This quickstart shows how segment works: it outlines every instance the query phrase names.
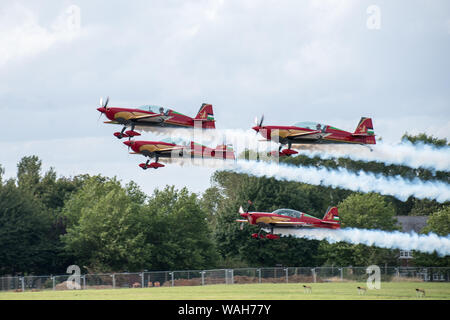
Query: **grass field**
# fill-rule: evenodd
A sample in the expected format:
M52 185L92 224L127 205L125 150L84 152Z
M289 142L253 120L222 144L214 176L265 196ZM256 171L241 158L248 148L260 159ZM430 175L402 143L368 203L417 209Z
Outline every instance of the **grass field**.
M435 299L450 299L450 283L410 282L390 282L382 283L380 290L369 290L363 295L358 294L357 286L365 286L365 283L346 282L342 283L317 283L309 284L312 288L312 293L305 293L302 284L247 284L167 287L140 288L132 289L80 290L55 291L51 290L36 292L0 292L0 300L17 300L21 299L32 300L61 300L65 299L72 300L159 300L206 300L210 299L217 300L300 300L304 299L339 300L367 300L380 299L384 300ZM415 288L423 288L426 292L426 297L417 297Z

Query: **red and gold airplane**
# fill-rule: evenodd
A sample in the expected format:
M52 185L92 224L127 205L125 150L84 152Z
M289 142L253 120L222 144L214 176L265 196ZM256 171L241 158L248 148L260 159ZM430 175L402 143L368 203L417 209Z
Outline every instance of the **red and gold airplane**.
M345 131L329 125L311 122L303 122L297 123L292 126L263 126L263 122L264 116L262 116L259 124L255 118L256 125L252 129L259 133L268 141L274 141L280 143L280 147L278 151L280 156L287 156L299 153L291 149L292 145L311 144L354 144L367 145L376 144L376 142L371 118L362 117L354 133ZM287 144L288 148L281 151L282 147Z
M165 158L169 160L179 160L177 159L185 160L194 158L224 160L230 159L235 160L235 155L233 149L230 145L219 145L214 149L192 142L187 145L178 145L173 143L162 141L138 141L128 140L123 143L133 150L132 154L141 154L150 158L146 163L138 164L143 169L152 168L156 169L160 167L164 167L164 164L159 163L159 158ZM149 163L151 158L155 158L155 162Z
M252 234L253 238L279 239L281 237L273 233L281 233L281 229L292 228L315 228L338 229L340 228L340 224L337 207L329 207L322 220L302 212L290 209L279 209L270 213L264 212L245 212L241 206L239 212L244 219L235 220L241 223L241 230L244 222L259 226L261 227L260 232ZM261 229L269 233L265 236L261 233Z
M100 107L96 109L106 116L110 120L104 122L111 124L120 124L124 126L121 132L115 132L114 135L118 138L139 136L140 134L134 130L135 128L156 127L183 128L190 128L215 129L215 123L212 105L203 103L195 119L170 109L165 109L161 107L150 105L146 105L134 108L108 107L109 96L103 104L103 98L100 99ZM131 127L131 130L125 131L127 127Z

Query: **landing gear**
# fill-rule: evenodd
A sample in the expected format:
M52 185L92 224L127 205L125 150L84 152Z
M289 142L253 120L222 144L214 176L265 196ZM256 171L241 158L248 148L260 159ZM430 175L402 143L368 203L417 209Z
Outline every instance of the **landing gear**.
M150 160L147 160L146 163L142 163L138 165L144 170L148 169L149 168L157 169L161 167L162 167L166 166L158 162L159 158L157 157L156 156L155 162L150 163L149 164Z
M131 138L136 136L140 136L141 134L135 131L134 130L135 126L133 123L131 126L131 130L125 131L127 127L126 124L121 131L122 132L115 132L114 135L115 136L119 139L126 138L126 137Z
M116 137L119 139L121 139L125 137L130 137L125 133L124 133L126 129L126 126L124 126L122 130L120 131L122 132L115 132L114 135Z
M280 239L280 236L278 235L274 235L273 232L273 226L271 229L271 232L268 234L267 235L261 234L262 229L260 229L258 233L254 233L252 234L252 238L259 239L264 239L264 238L272 240L279 239Z
M278 156L289 156L291 155L298 154L298 152L294 150L291 149L292 143L293 142L288 142L288 148L283 150L281 150L285 144L280 144L278 151ZM276 151L272 151L270 154L273 156L277 156L277 152Z
M147 160L146 163L142 163L138 165L144 170L146 170L148 168L149 162L151 160Z
M261 238L265 238L265 236L259 233L253 233L252 236L253 238L257 239Z
M369 152L373 152L373 149L369 146L364 144L360 144L361 146L366 147L371 151Z
M132 130L129 130L125 132L126 135L131 138L131 137L140 136L141 134L137 132Z
M294 154L298 154L298 152L294 150L290 149L285 149L281 151L281 154L287 156L293 155Z
M294 150L291 149L292 145L292 143L290 140L288 143L288 148L283 150L279 153L285 155L285 156L289 156L294 154L298 154L298 152ZM281 146L280 145L280 150L281 150Z

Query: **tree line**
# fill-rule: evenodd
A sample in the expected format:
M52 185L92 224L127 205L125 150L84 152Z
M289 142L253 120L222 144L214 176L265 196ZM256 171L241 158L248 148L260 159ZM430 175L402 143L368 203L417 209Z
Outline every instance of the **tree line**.
M233 267L296 266L366 266L370 264L398 265L398 251L367 246L283 237L279 240L253 239L250 234L259 230L247 224L242 231L234 220L239 218L238 208L251 200L255 209L262 211L272 211L279 208L292 208L322 218L328 206L337 204L343 227L372 228L384 230L398 230L395 215L429 215L428 224L424 231L446 236L450 230L450 205L430 200L420 200L412 197L405 202L375 193L364 194L343 189L281 181L272 178L256 177L225 171L216 171L211 178L211 186L201 194L192 193L186 187L179 190L170 185L146 195L134 181L124 185L114 177L80 175L73 177L59 177L53 168L42 174L42 162L37 156L26 156L17 164L17 176L6 181L3 177L4 171L0 165L0 275L37 274L64 274L68 265L78 264L84 272L119 272L124 271L201 269ZM425 266L450 266L449 258L430 254L415 253L415 264ZM364 170L371 171L370 162Z

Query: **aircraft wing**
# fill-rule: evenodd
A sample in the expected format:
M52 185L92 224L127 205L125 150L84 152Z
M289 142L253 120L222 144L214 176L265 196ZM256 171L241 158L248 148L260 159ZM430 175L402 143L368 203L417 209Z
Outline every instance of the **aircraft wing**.
M164 148L156 148L151 151L159 155L166 155L171 154L172 151L174 151L186 149L187 148L180 146L169 147L171 146ZM134 152L129 152L129 154L140 154L142 153Z
M162 155L169 154L171 154L173 150L174 151L186 149L185 147L175 146L177 147L168 147L163 149L155 150L155 153Z
M278 225L281 226L308 226L308 224L304 222L300 222L284 221L279 221L275 222L271 222L276 226Z
M145 115L133 116L128 120L132 120L140 122L160 122L165 121L173 117L171 116L167 116L163 114L148 114L150 115Z
M306 132L290 134L287 137L291 138L307 136L321 136L317 134L321 133L321 131L320 130L316 130L314 131Z

